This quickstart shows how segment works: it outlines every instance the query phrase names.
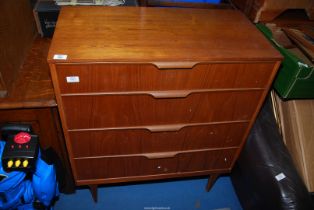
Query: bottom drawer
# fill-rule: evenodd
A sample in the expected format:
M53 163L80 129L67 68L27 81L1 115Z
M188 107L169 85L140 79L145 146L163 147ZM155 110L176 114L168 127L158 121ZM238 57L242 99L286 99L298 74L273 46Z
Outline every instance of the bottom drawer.
M138 176L153 175L184 172L202 171L222 169L226 169L230 168L237 149L229 149L227 150L219 150L205 151L187 152L175 153L171 152L165 153L154 153L132 156L117 156L96 158L80 159L75 159L77 178L78 180L99 179L127 177ZM167 157L172 156L174 157Z

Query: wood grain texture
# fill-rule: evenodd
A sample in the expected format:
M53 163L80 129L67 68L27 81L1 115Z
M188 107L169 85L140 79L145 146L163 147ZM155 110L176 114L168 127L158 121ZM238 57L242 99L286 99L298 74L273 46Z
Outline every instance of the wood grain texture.
M239 154L279 66L281 57L249 22L242 15L235 11L222 11L158 8L135 8L111 9L84 7L84 9L68 8L63 9L48 57L70 158L77 185L110 183L215 174L229 172ZM67 60L52 60L54 54L68 54ZM71 76L79 77L79 83L70 83L65 79Z
M137 129L94 131L77 131L69 133L74 157L87 157L107 155L115 155L128 154L161 152L178 151L192 150L208 148L215 148L234 147L239 146L242 140L244 133L247 128L248 123L229 123L225 124L218 124L186 127L174 132L161 132L151 133L150 131L143 129Z
M281 58L280 54L273 48L265 38L240 12L231 10L215 10L193 9L117 7L64 7L61 11L48 57L48 62L128 62L154 63L155 65L183 67L190 67L201 62L216 61L223 61L227 62L249 60L253 61L260 60L276 60ZM53 60L54 54L64 54L68 56L67 60Z
M32 9L28 0L12 0L8 1L4 0L0 2L0 11L1 15L0 24L0 71L2 75L5 86L9 94L13 83L13 82L16 77L21 66L24 60L25 56L27 52L30 48L36 31L35 23L32 14Z
M58 65L57 70L60 89L62 94L71 93L109 92L134 91L153 91L182 90L205 89L250 88L265 88L271 70L274 63L248 63L246 64L200 64L191 69L165 69L161 70L153 65L121 64L107 64L75 65ZM66 78L71 76L79 76L80 83L68 83Z
M231 150L225 150L207 151L191 153L182 153L172 158L152 159L148 159L142 156L114 157L103 158L81 159L75 160L78 170L78 179L96 179L107 178L124 177L146 175L151 175L173 173L181 173L195 171L200 171L220 169L228 169L236 149Z
M51 40L37 37L34 41L32 46L30 50L27 55L23 64L20 68L18 73L12 85L11 91L7 97L0 99L0 109L28 108L56 107L56 102L52 83L50 75L48 63L47 64L46 59Z
M258 100L263 92L261 91L236 91L234 92L218 92L198 93L192 94L186 98L178 99L154 99L153 97L145 95L121 95L99 96L71 96L62 98L63 108L65 110L67 121L67 126L69 129L92 128L112 127L133 126L158 125L184 123L217 122L217 121L250 120L257 106Z

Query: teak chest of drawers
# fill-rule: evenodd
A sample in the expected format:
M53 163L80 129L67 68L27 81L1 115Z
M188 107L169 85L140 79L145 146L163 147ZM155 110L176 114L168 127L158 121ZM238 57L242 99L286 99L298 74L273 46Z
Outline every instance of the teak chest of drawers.
M97 184L205 175L210 175L208 190L219 174L229 172L237 158L279 66L281 57L246 18L235 10L208 10L161 8L95 7L64 7L60 14L48 57L72 169L77 185L89 185L95 191Z

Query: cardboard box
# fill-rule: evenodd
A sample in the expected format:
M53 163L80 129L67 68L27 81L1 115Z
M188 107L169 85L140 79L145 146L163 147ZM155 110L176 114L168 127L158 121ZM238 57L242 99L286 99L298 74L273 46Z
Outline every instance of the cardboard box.
M276 94L275 99L275 106L277 110L278 118L282 133L284 141L292 157L296 167L304 181L310 192L314 192L314 125L314 100L297 100L283 101Z
M264 34L271 42L275 47L284 57L283 61L273 84L274 88L281 97L285 99L314 99L314 66L307 62L303 58L288 50L283 47L274 40L272 33L264 24L257 24L257 28L264 33Z

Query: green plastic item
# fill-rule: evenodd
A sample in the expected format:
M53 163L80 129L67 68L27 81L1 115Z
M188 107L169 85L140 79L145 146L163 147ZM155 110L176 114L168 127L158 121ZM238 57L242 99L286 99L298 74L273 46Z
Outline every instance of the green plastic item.
M276 49L285 57L283 61L273 84L274 88L280 96L284 99L307 99L314 98L314 67L306 64L303 61L276 42L273 38L272 32L263 24L258 23L256 26L271 42Z

